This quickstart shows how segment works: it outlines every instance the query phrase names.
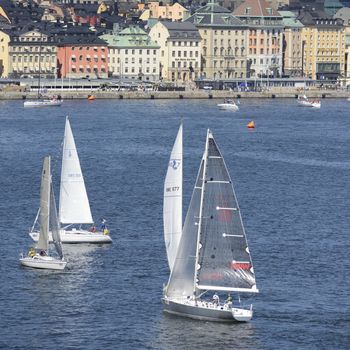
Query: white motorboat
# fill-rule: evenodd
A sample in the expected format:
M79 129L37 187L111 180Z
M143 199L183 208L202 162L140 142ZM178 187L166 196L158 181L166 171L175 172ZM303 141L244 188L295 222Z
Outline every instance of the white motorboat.
M36 245L30 249L28 256L20 258L20 261L23 266L40 269L63 270L67 263L64 259L59 232L59 226L52 182L50 167L51 160L49 156L44 158L44 161L41 182L40 197L40 210L39 217L40 231ZM49 240L48 236L50 225L51 223L53 242L59 257L50 256L49 247Z
M24 107L47 107L51 106L55 107L61 106L63 101L55 98L51 98L53 99L46 99L28 100L24 101Z
M321 106L321 101L317 99L313 99L313 100L310 99L305 95L298 97L298 105L300 106L307 107L320 108Z
M232 100L225 100L224 103L221 103L216 106L220 107L218 108L222 110L237 111L239 110L239 108L236 103Z
M60 235L62 243L111 243L112 241L104 221L100 231L96 230L92 216L88 197L76 147L68 116L66 119L63 147L59 205L59 221L61 226ZM30 235L35 242L39 239L39 233L35 229L36 219L30 233ZM91 229L84 229L82 225L89 225ZM49 236L50 242L52 238L51 231Z
M244 305L240 296L252 293L258 293L253 266L238 204L227 168L210 130L208 130L205 149L201 162L195 185L183 228L179 231L182 226L181 210L182 206L182 126L181 124L170 159L164 187L164 233L170 272L169 281L163 292L162 302L167 313L203 320L225 322L245 322L250 320L253 315L252 305ZM233 299L230 294L225 302L220 304L219 295L215 292L212 300L208 299L207 294L217 290L219 294L232 293Z

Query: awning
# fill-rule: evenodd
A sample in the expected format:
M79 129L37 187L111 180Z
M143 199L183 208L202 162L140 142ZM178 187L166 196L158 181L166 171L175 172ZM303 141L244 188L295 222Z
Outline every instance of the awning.
M98 58L98 56L96 55L94 55L94 58Z
M84 68L83 65L80 65L79 68L83 69Z
M90 58L90 55L86 55L86 58Z
M101 58L105 58L105 55L101 55Z

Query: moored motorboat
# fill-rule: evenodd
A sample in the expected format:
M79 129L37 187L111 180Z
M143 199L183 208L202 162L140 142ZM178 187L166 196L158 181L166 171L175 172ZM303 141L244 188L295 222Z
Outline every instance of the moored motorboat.
M239 109L239 108L236 103L232 100L225 100L224 103L217 104L217 105L219 108L219 109L223 110L238 111Z
M301 106L307 107L320 108L321 106L321 101L317 99L310 99L305 95L298 97L298 105Z

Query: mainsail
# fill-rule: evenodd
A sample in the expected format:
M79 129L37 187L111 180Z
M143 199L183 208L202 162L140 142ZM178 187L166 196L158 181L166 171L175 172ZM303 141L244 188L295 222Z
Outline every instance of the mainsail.
M50 168L50 155L44 158L41 180L40 197L40 205L39 220L40 230L39 237L38 241L36 245L36 249L45 250L46 252L48 248L49 236L48 238L49 228L50 192L51 175Z
M172 270L181 236L182 232L182 203L183 169L183 137L182 132L183 128L181 124L171 153L164 185L163 219L164 227L164 236L167 254L169 268Z
M199 230L199 241L197 255L197 271L196 288L203 290L216 290L250 292L257 292L254 272L239 208L230 177L223 158L214 140L212 133L208 130L207 141L207 151L204 175L204 188L202 202L202 212Z
M63 224L81 224L85 223L88 224L93 223L89 202L81 169L78 155L68 117L67 117L66 121L63 148L61 178L60 190L59 213L59 221Z
M50 223L53 241L53 242L58 253L61 259L63 258L63 253L61 241L60 236L60 227L57 214L57 210L56 206L54 193L52 181L51 182L51 186L50 205Z

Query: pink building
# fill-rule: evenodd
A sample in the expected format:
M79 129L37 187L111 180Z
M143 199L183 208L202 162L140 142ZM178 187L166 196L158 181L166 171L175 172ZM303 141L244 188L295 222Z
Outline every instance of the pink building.
M58 77L69 78L108 78L108 48L105 42L97 38L78 38L70 37L68 38L64 38L64 42L59 42L57 49L57 57Z

